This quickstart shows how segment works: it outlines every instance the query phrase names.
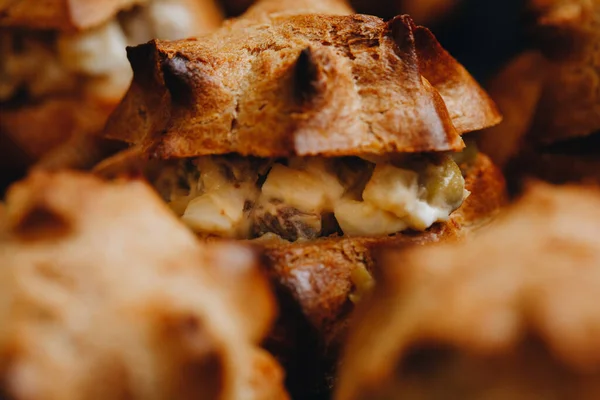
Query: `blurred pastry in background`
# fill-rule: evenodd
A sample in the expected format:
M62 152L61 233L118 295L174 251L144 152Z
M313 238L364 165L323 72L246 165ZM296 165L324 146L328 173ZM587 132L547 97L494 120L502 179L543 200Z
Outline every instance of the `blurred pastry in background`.
M142 43L154 38L175 39L204 34L218 27L222 18L214 0L118 0L112 1L90 0L52 0L41 5L32 0L0 2L0 136L7 136L22 152L25 160L12 160L0 150L0 165L4 170L34 163L66 141L84 146L73 153L84 159L81 153L89 152L89 158L99 157L81 138L101 131L109 114L119 102L129 86L132 74L126 55L125 46ZM107 145L107 151L113 148Z
M283 387L283 372L277 363L258 345L270 328L275 312L275 304L268 282L261 272L254 252L240 244L224 243L201 244L172 214L151 188L141 181L104 182L95 177L74 173L35 172L26 179L13 185L8 193L4 222L0 227L0 348L1 393L11 399L192 399L288 399Z
M536 17L535 34L540 54L531 52L520 57L502 73L490 87L491 94L496 99L505 116L504 122L484 133L478 143L500 165L508 165L508 175L517 183L527 176L535 176L556 183L575 181L600 181L600 83L597 72L600 61L600 53L597 45L600 40L600 3L593 1L573 0L531 1L531 9Z
M600 285L600 190L596 187L570 186L558 187L537 183L529 186L524 196L490 227L468 242L456 245L435 245L425 249L416 248L388 253L381 257L381 279L376 291L362 304L353 321L339 376L336 399L430 399L449 398L472 399L536 399L559 398L595 399L600 397L600 344L598 340L600 321L596 298Z
M484 152L500 167L504 168L520 149L526 135L530 130L546 77L546 59L537 51L529 51L521 54L513 60L493 79L487 84L487 89L503 114L503 121L498 125L484 130L477 134L479 148Z
M226 23L219 31L200 40L156 41L127 50L134 72L133 84L107 125L106 136L129 143L134 147L98 165L96 172L111 175L126 173L137 158L148 178L185 223L200 236L251 240L265 251L269 272L280 290L294 299L326 348L336 349L345 331L346 322L355 304L372 285L370 246L377 243L424 243L456 239L497 212L505 200L504 178L486 156L464 143L461 135L496 124L501 118L493 102L463 67L442 48L430 31L403 15L386 22L376 17L354 14L346 2L339 0L262 0L241 17Z

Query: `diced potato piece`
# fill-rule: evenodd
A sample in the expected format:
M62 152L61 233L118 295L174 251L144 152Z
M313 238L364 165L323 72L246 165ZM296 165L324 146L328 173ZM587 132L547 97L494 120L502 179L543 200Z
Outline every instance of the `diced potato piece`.
M338 203L335 208L334 214L344 234L350 236L374 236L391 234L402 231L407 228L407 224L401 219L392 214L374 206L370 203L350 200L345 200Z
M275 164L269 173L266 180L263 185L262 189L263 195L267 198L281 200L286 204L299 210L307 212L318 212L328 208L328 198L325 187L320 179L307 172L289 168L280 164Z
M410 228L423 231L436 222L447 220L452 209L445 204L441 206L430 204L419 196L418 174L413 171L402 169L388 164L377 166L363 193L364 200L383 210L387 211L402 219Z
M196 232L207 233L227 237L237 237L240 229L244 224L244 207L245 199L243 190L229 189L205 194L194 199L189 203L181 219Z
M339 180L337 176L332 173L330 173L327 167L327 162L322 158L309 158L306 163L305 170L310 173L321 181L324 187L328 200L328 206L326 211L332 211L333 205L343 196L345 189Z

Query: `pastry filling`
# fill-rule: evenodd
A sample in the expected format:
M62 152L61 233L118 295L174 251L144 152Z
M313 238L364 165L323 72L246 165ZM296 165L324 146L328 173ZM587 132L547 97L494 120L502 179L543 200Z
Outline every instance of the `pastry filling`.
M163 169L153 183L164 198L188 226L200 235L247 239L259 238L265 235L276 235L288 241L307 240L336 234L351 236L373 236L388 235L407 230L424 231L437 222L447 221L451 213L460 206L468 195L461 170L451 155L429 155L382 157L367 160L355 157L333 158L310 157L268 160L227 155L223 156L208 156L184 160Z
M121 97L128 88L132 75L131 69L126 54L126 46L143 43L154 38L169 39L179 39L190 35L194 30L193 22L183 3L178 0L152 0L146 4L120 13L113 19L98 27L76 33L22 31L13 29L0 30L0 102L7 102L20 93L25 93L28 98L37 99L50 95L69 93L80 87L84 87L85 94L112 101Z

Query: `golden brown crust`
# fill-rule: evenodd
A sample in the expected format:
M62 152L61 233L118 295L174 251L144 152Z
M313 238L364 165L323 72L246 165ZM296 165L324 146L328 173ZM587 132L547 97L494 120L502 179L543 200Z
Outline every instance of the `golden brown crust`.
M273 360L259 349L258 344L270 328L275 306L268 284L260 272L253 252L240 244L226 243L201 244L172 214L150 187L140 181L106 183L85 174L37 172L11 188L7 198L6 222L0 231L0 327L0 364L2 393L13 399L87 399L126 398L137 399L211 398L288 399L282 387L282 371Z
M485 92L463 66L454 59L441 45L436 39L432 32L423 27L417 27L415 31L415 41L418 57L420 72L424 78L428 80L440 94L444 102L454 126L460 134L480 130L500 123L502 117L491 97Z
M495 124L500 119L492 102L458 63L439 47L430 33L424 28L415 26L408 16L398 17L387 23L377 18L360 15L347 16L270 14L267 22L255 18L265 18L257 5L248 15L227 24L216 33L196 41L192 40L171 42L157 41L130 49L129 56L134 72L134 81L125 99L110 119L105 132L108 137L142 145L159 158L190 157L211 154L235 153L265 157L297 155L344 155L457 150L464 147L458 133Z
M370 252L371 248L382 246L397 246L407 244L416 244L420 245L447 240L458 240L461 236L459 225L453 219L449 223L437 225L425 233L415 234L399 234L391 237L367 238L326 238L304 243L273 242L260 244L268 260L267 268L273 280L291 294L300 305L304 315L314 328L318 330L326 345L335 348L339 345L347 327L348 319L354 306L349 297L355 289L352 279L352 272L358 268L365 268L369 271L373 271L375 267Z
M567 397L591 387L598 396L598 368L600 364L600 349L595 333L600 322L594 300L599 286L600 249L596 239L600 231L600 190L596 187L567 186L555 187L539 183L529 189L526 195L492 226L469 241L459 244L434 246L424 250L415 248L386 255L379 267L383 274L376 292L356 317L346 349L339 380L337 399L365 399L390 383L405 394L416 383L421 394L434 390L425 385L428 359L421 358L422 369L410 369L410 354L414 349L452 350L451 364L437 358L439 368L435 370L445 377L446 396L461 398L484 398L485 390L494 388L508 391L502 398L532 398L571 389ZM465 390L479 389L479 395L467 396ZM505 385L513 379L520 383L512 387ZM466 375L454 374L456 370L472 372ZM525 361L530 354L535 364ZM477 368L484 369L484 379ZM555 379L539 379L541 375Z
M473 193L458 211L454 213L448 223L436 225L424 233L399 234L387 237L355 238L326 238L315 241L290 243L278 241L260 243L268 260L267 267L273 280L296 300L308 321L320 334L328 346L337 347L345 331L350 313L354 307L349 295L355 291L352 275L357 268L364 268L372 272L376 269L371 254L371 249L377 247L390 247L412 244L422 245L435 242L460 240L466 233L477 228L490 221L506 203L506 192L503 176L485 155L479 155L475 163L466 176L466 188Z
M600 40L600 2L584 0L554 0L548 1L532 0L532 4L537 11L542 49L549 60L546 79L532 130L531 140L537 143L547 144L570 138L585 136L600 130L600 81L598 73L600 66L599 50L597 44Z

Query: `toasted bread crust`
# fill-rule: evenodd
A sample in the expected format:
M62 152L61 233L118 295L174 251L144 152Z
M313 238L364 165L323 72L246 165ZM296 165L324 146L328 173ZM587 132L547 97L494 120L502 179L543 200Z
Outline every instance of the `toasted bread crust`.
M263 157L319 155L330 156L457 150L464 146L459 133L496 124L500 118L492 102L460 65L441 48L425 28L415 26L409 17L398 17L387 23L378 18L360 15L347 16L270 14L267 22L255 22L257 11L252 10L247 16L231 22L215 33L202 39L170 42L156 41L129 49L128 55L134 71L134 81L125 99L110 119L105 132L108 137L142 145L153 155L162 158L191 157L210 154L236 153Z

